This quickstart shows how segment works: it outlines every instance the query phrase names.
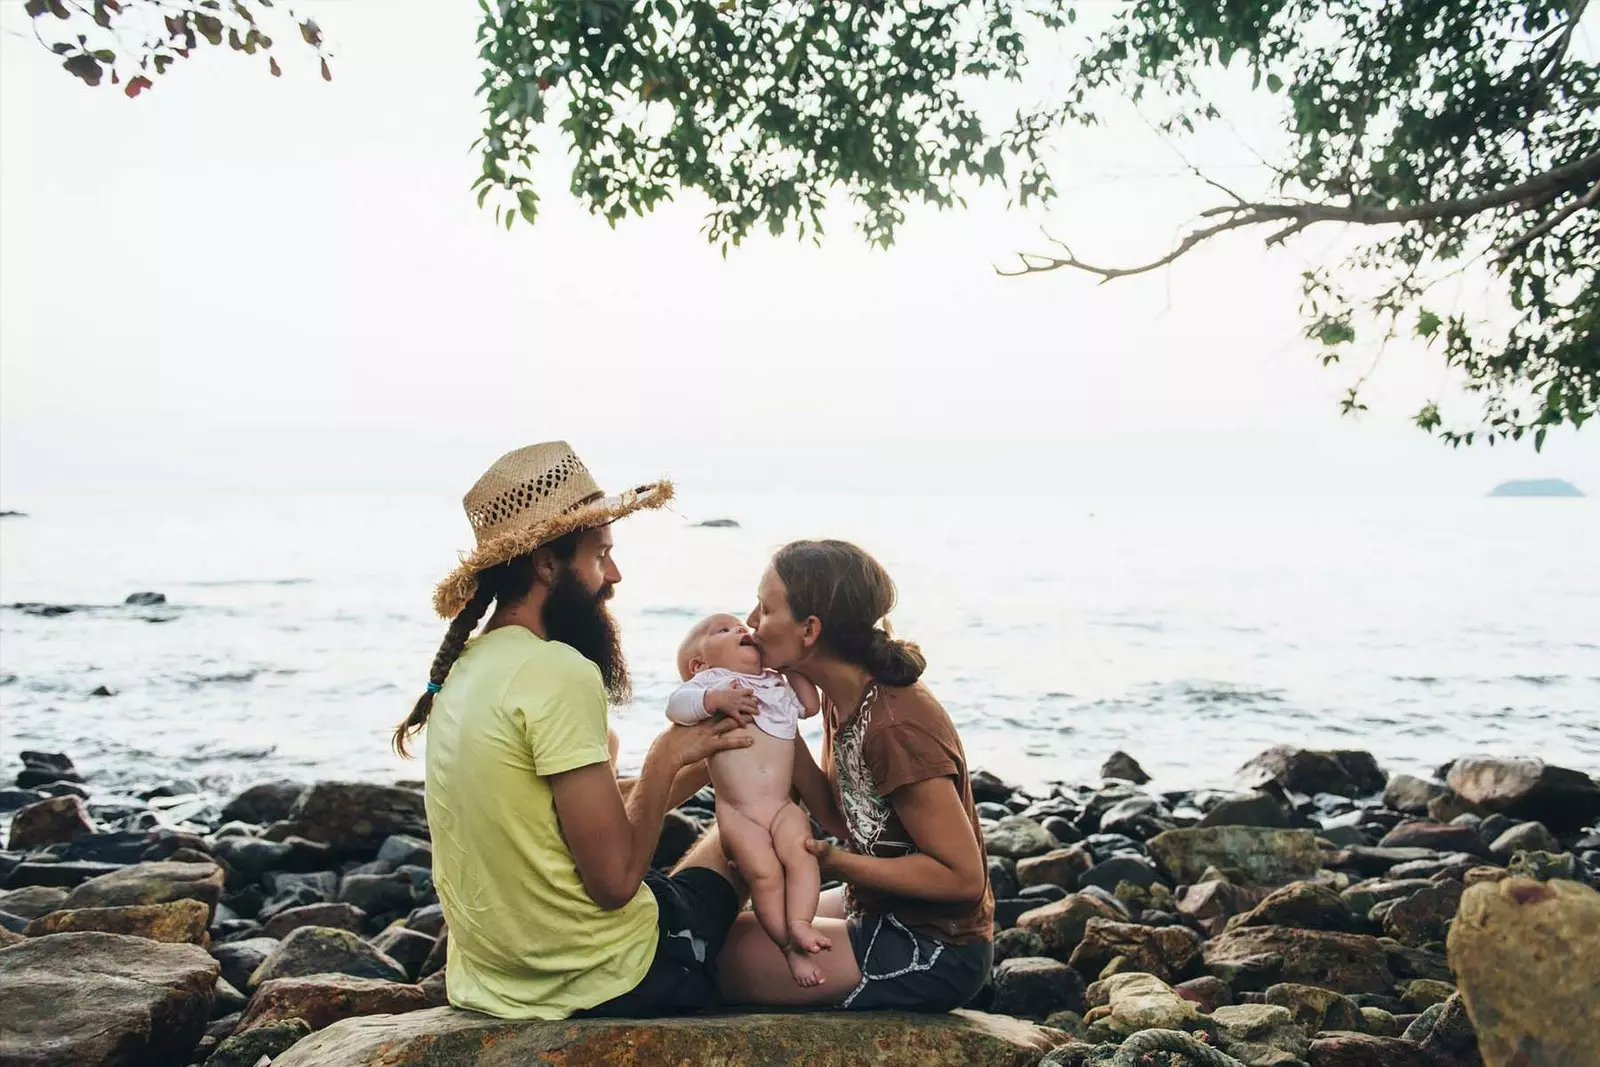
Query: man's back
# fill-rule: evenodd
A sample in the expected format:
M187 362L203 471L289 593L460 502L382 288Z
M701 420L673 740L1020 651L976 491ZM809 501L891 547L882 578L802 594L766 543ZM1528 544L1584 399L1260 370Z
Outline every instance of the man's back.
M447 982L452 1005L503 1017L561 1018L631 990L649 969L657 938L655 899L643 885L627 905L612 912L599 908L586 892L560 830L548 777L608 760L605 691L596 667L567 645L542 640L523 627L506 626L474 639L456 662L427 722L426 800L434 850L434 873L450 936Z

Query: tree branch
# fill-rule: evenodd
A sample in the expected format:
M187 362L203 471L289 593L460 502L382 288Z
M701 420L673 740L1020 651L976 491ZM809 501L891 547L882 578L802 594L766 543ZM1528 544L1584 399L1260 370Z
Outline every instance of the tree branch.
M1595 207L1600 201L1600 180L1585 195L1576 199L1520 237L1515 240L1496 256L1496 263L1502 265L1519 253L1536 240L1548 234L1569 217L1579 211Z
M1589 0L1573 0L1568 20L1559 38L1544 63L1541 77L1546 79L1552 76L1559 68L1571 46L1575 31L1587 8Z
M1311 226L1325 221L1365 225L1384 225L1463 218L1510 206L1526 211L1550 201L1571 187L1600 183L1600 150L1574 161L1551 169L1519 183L1475 197L1392 207L1319 203L1268 203L1242 202L1210 208L1200 213L1202 220L1221 217L1223 221L1192 231L1167 255L1144 264L1128 267L1101 267L1078 260L1063 242L1051 240L1065 251L1066 257L1019 252L1020 269L996 271L1008 277L1070 268L1094 274L1104 281L1144 273L1169 265L1204 242L1224 232L1275 222L1288 223L1266 241L1272 247ZM1552 227L1572 212L1593 203L1593 190L1548 224ZM1541 235L1537 227L1526 240Z

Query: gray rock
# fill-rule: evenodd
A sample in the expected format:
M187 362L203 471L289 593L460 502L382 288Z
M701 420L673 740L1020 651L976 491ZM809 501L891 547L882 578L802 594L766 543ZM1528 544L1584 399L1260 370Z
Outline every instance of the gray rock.
M1513 819L1539 821L1557 834L1576 832L1600 818L1600 787L1586 773L1546 764L1536 759L1499 759L1486 757L1457 759L1451 766L1447 777L1450 789L1485 811L1504 814Z
M396 961L348 931L322 927L302 927L293 931L279 944L250 977L248 989L252 991L264 982L279 978L301 977L313 974L330 973L407 983L406 970Z
M1083 873L1078 879L1078 887L1095 886L1112 892L1120 882L1127 881L1147 889L1161 880L1160 874L1151 863L1130 857L1112 857Z
M398 834L427 837L427 825L423 795L419 790L357 782L318 782L303 791L283 821L274 825L268 835L279 839L292 835L325 843L344 852L374 854L388 837Z
M1144 785L1150 781L1150 777L1133 757L1122 751L1118 750L1107 759L1100 769L1101 779L1118 779L1130 782L1136 785Z
M1328 793L1346 797L1361 797L1379 793L1385 788L1386 778L1370 753L1357 750L1320 751L1277 746L1263 752L1245 764L1240 773L1241 783L1255 788L1269 782L1275 782L1287 790L1309 796L1319 793Z
M994 968L992 979L994 990L994 1011L1013 1016L1041 1020L1057 1010L1083 1012L1085 983L1078 972L1056 960L1044 957L1022 957L1005 960Z
M1391 809L1414 815L1427 815L1429 803L1446 792L1446 787L1441 784L1424 780L1408 774L1396 774L1390 778L1383 795L1384 805Z
M221 813L224 820L234 820L261 825L285 819L294 805L306 788L304 784L285 780L278 780L255 785L245 790L226 804Z
M1530 821L1515 825L1493 840L1489 847L1490 854L1503 861L1509 861L1517 851L1536 850L1551 853L1561 853L1561 846L1555 837L1542 823Z
M248 988L250 977L281 943L277 938L258 937L210 946L209 953L219 963L221 977L236 989L243 990Z
M224 1040L205 1063L205 1067L256 1067L263 1056L273 1060L312 1032L310 1027L303 1019L293 1018L269 1022L233 1035Z
M29 886L0 894L0 910L26 920L36 919L55 911L64 909L68 894L64 888L47 886Z
M1000 931L993 938L994 963L999 963L1012 958L1037 957L1045 956L1046 950L1042 938L1036 933L1018 928Z
M1017 865L1015 861L997 856L989 856L987 860L989 872L989 878L993 896L997 899L1014 897L1019 887L1017 880Z
M348 930L359 934L365 927L368 913L348 903L332 902L313 904L287 909L271 916L262 928L263 936L281 940L294 930L304 926L317 926Z
M415 903L412 883L409 875L398 872L388 875L350 875L344 879L338 893L339 902L351 904L373 917L410 911Z
M1011 816L1001 820L985 836L985 843L989 854L1016 860L1043 854L1059 847L1059 842L1035 821L1019 816Z
M1208 810L1197 825L1202 827L1225 826L1251 826L1275 828L1286 828L1290 827L1289 814L1278 800L1262 792L1252 792L1223 798Z

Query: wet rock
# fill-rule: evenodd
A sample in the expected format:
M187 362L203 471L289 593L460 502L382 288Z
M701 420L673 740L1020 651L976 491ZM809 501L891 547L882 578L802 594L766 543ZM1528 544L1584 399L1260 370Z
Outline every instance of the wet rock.
M128 595L123 602L128 606L159 606L167 603L167 597L163 593L152 591L140 591Z
M1356 750L1317 751L1283 746L1276 746L1263 752L1245 764L1240 771L1241 782L1252 787L1274 782L1289 791L1310 796L1319 793L1336 794L1343 797L1360 797L1381 792L1385 788L1386 778L1370 753Z
M247 990L250 977L280 944L278 939L264 937L257 937L211 946L210 953L219 963L222 978L239 990Z
M11 889L31 886L74 887L100 876L114 873L122 869L122 865L86 861L80 862L39 862L25 861L13 867L6 881L6 888Z
M213 846L213 855L230 869L248 878L257 878L270 871L284 869L295 851L294 846L288 843L267 841L252 837L232 836L218 839Z
M1076 843L1082 840L1085 834L1065 818L1048 814L1040 819L1041 826L1063 845L1068 845Z
M1137 796L1121 801L1101 814L1100 829L1101 833L1117 833L1138 840L1142 840L1174 827L1174 823L1167 819L1168 813L1164 805L1154 798L1146 796Z
M356 782L318 782L304 790L283 821L276 823L266 836L281 840L291 835L325 843L337 849L354 854L374 854L387 837L399 834L426 838L428 833L422 792L413 789Z
M1151 855L1175 884L1194 883L1211 867L1236 869L1256 884L1277 885L1311 877L1323 864L1313 831L1236 826L1177 829L1163 833L1147 842Z
M426 995L417 985L330 973L319 973L308 976L280 978L265 982L257 989L239 1026L239 1033L246 1033L257 1027L291 1019L303 1019L314 1032L345 1018L381 1014L398 1014L427 1008Z
M263 1056L271 1061L312 1032L312 1028L301 1018L290 1018L262 1024L242 1033L237 1033L223 1041L205 1062L205 1067L256 1067Z
M223 820L233 820L262 825L285 819L306 787L301 783L284 780L279 780L253 785L229 801L223 808L221 813Z
M448 956L448 929L441 929L433 949L419 970L425 986L429 977L437 973L442 981L444 969L446 965Z
M1397 879L1408 878L1421 878L1437 880L1440 875L1460 882L1467 870L1483 862L1480 857L1467 853L1445 853L1430 858L1412 861L1391 867L1388 873L1389 877Z
M337 901L353 905L369 915L377 916L396 913L409 912L414 905L413 888L409 876L398 873L387 875L350 875L344 879L338 890Z
M1093 886L1113 892L1120 883L1131 883L1142 888L1149 888L1159 882L1160 874L1150 862L1130 856L1113 856L1083 872L1078 879L1079 886Z
M1010 898L1015 897L1019 886L1017 875L1017 862L1003 857L989 856L987 860L991 890L996 899Z
M1059 842L1036 822L1021 816L1011 816L999 821L984 837L988 854L1017 860L1042 855L1060 847Z
M1381 1037L1353 1032L1332 1031L1321 1035L1310 1043L1307 1059L1311 1067L1437 1067L1430 1055L1418 1046L1400 1039Z
M1287 927L1247 927L1223 933L1206 943L1202 952L1206 965L1234 963L1248 965L1251 960L1277 956L1277 968L1254 971L1247 966L1244 977L1258 983L1259 988L1280 982L1313 985L1349 994L1362 992L1385 993L1393 986L1386 952L1377 939L1366 935L1304 930ZM1235 983L1236 991L1244 987Z
M1054 849L1042 855L1022 859L1015 862L1015 880L1018 887L1023 888L1046 884L1060 886L1070 891L1078 887L1080 877L1093 866L1092 856L1085 848L1075 846L1070 848Z
M1516 852L1531 850L1558 853L1562 850L1556 838L1542 823L1529 821L1515 825L1494 839L1489 847L1490 854L1503 861L1509 861Z
M220 900L224 878L223 870L213 863L190 863L162 861L135 865L85 881L71 891L64 907L70 909L168 903L175 900L192 899L201 901L211 910Z
M275 914L263 925L262 934L268 938L281 939L296 929L307 926L315 926L347 930L359 934L365 927L367 916L363 910L347 903L318 903L287 909Z
M1331 865L1354 870L1364 877L1375 877L1388 874L1395 868L1411 862L1438 859L1439 854L1430 849L1416 848L1391 848L1354 846L1342 851L1340 861Z
M1109 756L1100 769L1101 779L1118 779L1130 782L1136 785L1144 785L1150 781L1150 777L1133 757L1119 750Z
M1424 780L1408 774L1395 774L1389 781L1383 793L1384 806L1393 810L1415 815L1427 815L1429 803L1446 792L1446 787L1441 784Z
M1038 905L1053 902L1064 898L1069 895L1068 891L1059 886L1051 884L1043 884L1022 889L1018 893L1018 898L1031 901Z
M1463 758L1455 761L1449 769L1448 782L1454 792L1488 812L1501 813L1513 819L1538 821L1557 834L1576 832L1600 818L1600 788L1588 775L1578 771L1549 765L1538 759Z
M160 944L145 939L105 933L64 933L28 940L0 951L0 1062L35 1067L121 1067L125 1065L174 1062L191 1050L205 1032L217 977L217 963L196 945Z
M971 786L975 802L988 802L1003 803L1010 799L1015 792L1014 788L986 770L979 770L971 773Z
M1473 827L1419 821L1401 824L1379 841L1379 848L1422 848L1441 853L1461 852L1487 857L1488 853L1480 836Z
M1251 792L1223 798L1208 810L1197 825L1201 827L1232 826L1249 826L1273 828L1287 828L1291 825L1288 812L1278 800L1268 794L1260 792Z
M67 844L58 844L49 849L50 853L66 861L88 861L121 865L131 865L143 861L145 852L158 842L158 838L147 830L99 833L91 832L77 836Z
M1001 931L993 937L994 962L998 964L1008 959L1045 956L1045 948L1043 940L1035 933L1017 928Z
M61 909L67 897L67 892L64 888L44 886L30 886L0 894L0 910L23 919L31 920Z
M412 865L428 868L432 866L432 846L429 840L408 835L394 835L384 841L378 852L376 859L381 862L387 862L395 868ZM699 824L688 819L697 837L699 832ZM665 825L662 836L666 834Z
M1458 977L1461 994L1476 1030L1483 1061L1497 1067L1521 1058L1527 1063L1600 1064L1600 951L1574 951L1574 946L1600 946L1600 893L1575 882L1556 881L1545 883L1515 877L1501 882L1476 885L1465 893L1449 936L1449 959Z
M1308 882L1295 882L1274 891L1249 912L1234 919L1229 926L1287 926L1318 930L1357 931L1358 923L1349 906L1341 895L1324 885Z
M265 876L264 881L268 889L276 896L294 894L304 888L317 900L332 900L338 892L340 883L339 875L335 871L321 870L309 872L272 872Z
M1070 957L1069 963L1085 976L1096 977L1116 958L1121 957L1129 970L1152 974L1166 983L1188 977L1201 959L1201 940L1194 932L1184 927L1156 928L1092 917L1086 923L1082 939Z
M213 995L212 1014L213 1020L231 1014L236 1016L242 1013L248 1005L248 999L235 987L219 975ZM238 1021L236 1017L234 1021L235 1027ZM232 1033L231 1027L227 1033Z
M0 813L12 812L43 800L48 799L46 794L32 789L20 789L8 787L0 787Z
M277 945L251 976L246 989L253 990L264 983L279 978L303 977L314 974L342 974L405 984L407 977L405 971L396 961L377 950L349 931L319 927L302 927L293 931Z
M32 921L25 932L29 938L62 933L94 931L140 937L159 942L202 945L206 938L209 909L204 902L190 898L159 904L55 911Z
M1402 994L1403 1003L1412 1012L1420 1013L1435 1005L1442 1004L1456 994L1456 988L1448 982L1429 979L1416 979L1406 984Z
M1088 922L1093 919L1119 921L1127 917L1121 911L1090 895L1079 893L1050 904L1030 910L1017 920L1018 928L1037 934L1043 940L1046 955L1063 962L1069 960L1082 939Z
M25 768L16 777L15 784L20 789L28 789L57 782L81 783L83 779L75 768L71 759L66 754L24 750L19 754Z
M1194 1005L1180 996L1156 976L1144 973L1124 973L1107 978L1102 985L1108 1007L1090 1013L1090 1019L1103 1014L1099 1019L1113 1034L1124 1035L1147 1029L1165 1029L1186 1030L1196 1028L1201 1021Z
M1267 989L1265 993L1266 1004L1284 1007L1306 1034L1314 1034L1323 1030L1363 1030L1361 1009L1355 1002L1339 993L1321 987L1290 983L1280 983Z
M1004 1014L1041 1021L1056 1010L1083 1011L1085 983L1079 972L1056 960L1043 957L1022 957L1005 960L994 968L992 979L994 990L993 1010Z
M1015 814L1006 804L998 802L975 802L975 812L982 820L995 821Z
M94 832L96 828L82 800L74 794L47 799L27 806L16 812L9 831L8 849L20 851L31 851L53 843L70 841L80 835Z
M1307 1050L1307 1036L1294 1022L1289 1011L1282 1007L1264 1004L1242 1004L1222 1007L1212 1013L1212 1019L1218 1028L1217 1045L1223 1052L1252 1067L1285 1067L1301 1061Z
M1384 933L1405 945L1416 947L1443 940L1447 923L1455 916L1462 897L1463 887L1457 882L1443 880L1395 903L1383 917Z
M431 954L436 944L436 938L408 929L398 924L388 927L370 941L374 948L393 959L403 967L409 980L414 981L420 977L421 967Z
M569 1064L805 1064L809 1067L842 1067L870 1063L915 1063L922 1067L1024 1067L1035 1062L1053 1044L1047 1031L1017 1020L970 1011L928 1016L888 1012L714 1015L644 1021L613 1019L512 1022L446 1008L389 1016L350 1018L312 1035L274 1061L273 1067L371 1067L379 1061L391 1067L418 1067L422 1063L469 1067L535 1063L555 1057Z

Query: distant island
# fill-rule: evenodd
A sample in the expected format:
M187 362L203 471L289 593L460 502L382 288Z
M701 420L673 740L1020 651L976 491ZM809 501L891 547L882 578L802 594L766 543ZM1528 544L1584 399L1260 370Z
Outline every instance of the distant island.
M736 520L725 518L716 518L699 522L694 524L696 528L729 529L733 529L740 528L740 524Z
M1558 479L1531 479L1509 481L1496 486L1490 493L1490 497L1560 497L1571 498L1584 497L1584 493L1571 483Z

